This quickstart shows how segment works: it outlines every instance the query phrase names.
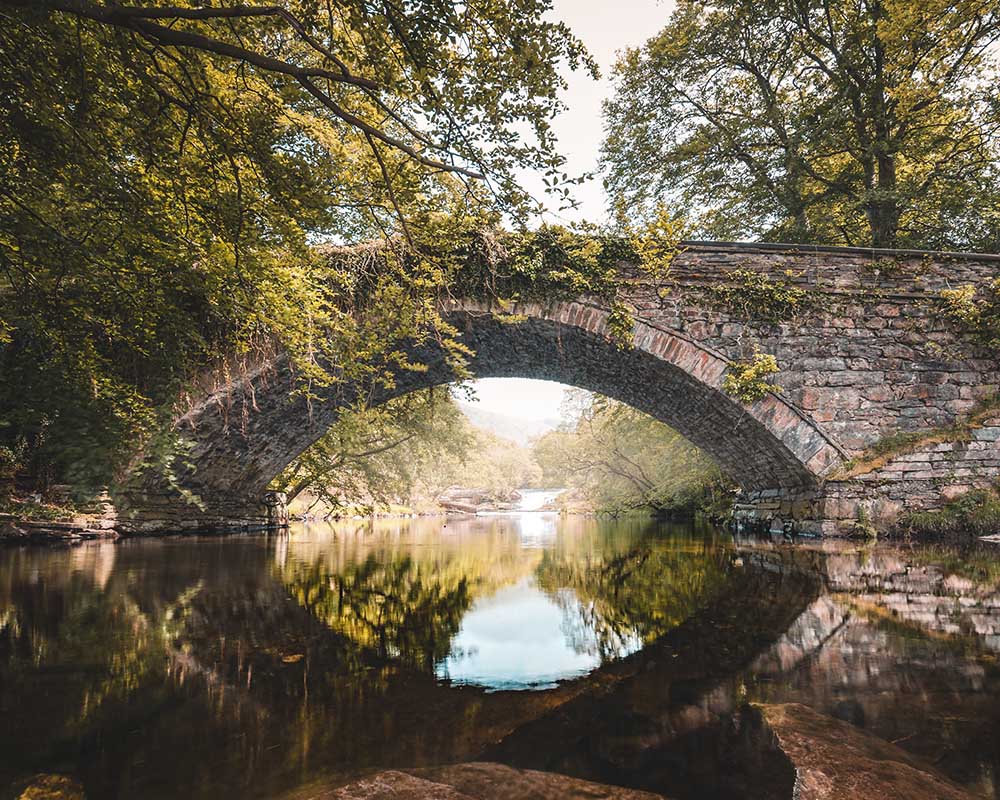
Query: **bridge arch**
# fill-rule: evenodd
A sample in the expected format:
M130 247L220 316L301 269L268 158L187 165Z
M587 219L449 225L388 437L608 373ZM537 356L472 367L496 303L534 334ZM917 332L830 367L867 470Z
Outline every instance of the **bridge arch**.
M579 301L521 305L512 310L519 322L499 321L486 303L454 300L444 311L474 353L469 366L474 377L519 377L551 380L594 391L624 402L668 424L710 455L745 491L810 491L848 455L817 423L780 393L746 406L721 390L729 360L723 355L681 331L640 317L635 320L632 348L619 348L608 336L608 309L592 301ZM186 458L193 467L171 487L153 473L123 498L120 520L123 529L137 531L252 524L263 519L262 499L271 480L294 458L330 428L343 408L356 401L356 387L340 385L327 390L322 400L310 403L292 391L296 381L287 359L280 354L196 402L175 424L190 448ZM395 386L372 397L376 404L418 389L452 382L455 378L442 353L429 345L413 355L428 368L425 372L400 372ZM245 414L222 413L226 409L250 409ZM199 497L197 506L183 497Z

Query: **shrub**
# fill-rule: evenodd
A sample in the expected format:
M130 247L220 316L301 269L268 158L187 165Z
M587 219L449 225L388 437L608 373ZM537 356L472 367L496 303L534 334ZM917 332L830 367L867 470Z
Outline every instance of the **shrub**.
M899 528L906 532L924 535L944 535L967 534L978 536L1000 532L1000 495L995 487L972 490L940 509L912 512L903 515L897 523Z
M772 355L755 351L750 360L733 362L724 378L723 389L726 393L747 404L760 400L772 392L780 391L780 387L770 382L770 376L780 371L776 358Z
M774 280L762 273L748 269L737 269L727 274L727 283L708 287L707 292L709 301L715 308L726 311L743 320L776 323L789 320L813 305L813 299L807 291L782 280Z

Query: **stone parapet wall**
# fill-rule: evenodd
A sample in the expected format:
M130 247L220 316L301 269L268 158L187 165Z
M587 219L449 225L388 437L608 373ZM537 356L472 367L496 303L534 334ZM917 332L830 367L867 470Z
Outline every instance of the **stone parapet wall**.
M886 435L946 425L1000 389L1000 366L990 354L968 342L965 333L935 310L934 301L939 290L969 284L982 286L1000 273L1000 262L997 258L926 254L891 258L891 253L861 250L762 248L756 245L694 245L676 258L670 276L676 283L664 297L643 280L635 284L631 298L641 317L681 332L735 360L746 357L754 346L776 357L782 371L775 378L787 398L822 427L852 455ZM747 269L790 283L810 293L814 307L789 322L754 323L713 305L708 291L737 269Z
M1000 274L1000 256L992 254L959 253L782 244L707 242L692 241L681 243L682 251L675 259L672 266L673 275L684 282L714 283L725 273L737 268L747 268L803 286L851 292L858 290L897 294L904 293L920 294L965 283L982 284Z

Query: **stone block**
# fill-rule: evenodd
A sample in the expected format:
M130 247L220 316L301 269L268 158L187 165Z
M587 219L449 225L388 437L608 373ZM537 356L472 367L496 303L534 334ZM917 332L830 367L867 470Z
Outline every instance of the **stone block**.
M891 387L884 382L884 375L878 385L872 385L862 390L862 395L866 400L877 403L888 401L895 397L895 393Z
M879 371L859 371L846 370L831 373L826 376L825 384L831 386L871 387L884 385L885 379L884 374Z
M844 370L848 367L844 358L831 357L833 358L821 358L807 357L802 359L801 366L802 369L829 372Z

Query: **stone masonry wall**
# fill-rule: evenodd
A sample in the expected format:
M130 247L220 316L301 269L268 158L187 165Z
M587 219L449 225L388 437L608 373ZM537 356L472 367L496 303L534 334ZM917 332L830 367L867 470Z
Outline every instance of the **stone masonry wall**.
M633 299L642 317L682 332L734 359L744 357L754 344L777 358L781 371L776 378L786 396L853 454L888 434L945 425L972 409L977 402L996 393L1000 382L1000 365L988 353L969 344L960 330L934 310L933 301L940 290L970 284L980 287L1000 274L1000 258L902 252L892 253L858 249L797 249L784 246L712 244L693 244L675 260L671 273L678 285L665 297L659 297L646 282L637 281ZM751 322L709 305L705 290L738 269L750 269L814 293L817 307L794 320L775 324Z
M982 286L1000 275L997 257L842 249L815 249L759 245L693 244L675 260L672 273L677 285L663 298L636 276L635 302L642 316L682 331L733 359L747 358L755 347L776 357L781 370L775 379L783 394L853 458L884 437L950 425L998 393L1000 366L992 355L971 343L965 332L938 312L934 303L940 291L965 285ZM795 519L799 528L829 533L849 531L860 516L887 526L902 512L934 507L971 489L995 482L1000 473L997 420L987 420L970 442L939 443L926 452L917 451L853 480L824 480L815 492L779 486L745 492L738 507L744 516L769 519L774 530ZM710 289L738 269L753 270L807 291L814 307L792 320L773 324L741 319L711 303Z
M985 420L982 426L969 431L968 440L950 441L929 445L895 457L883 466L849 480L827 482L824 486L822 503L818 515L842 528L851 525L861 512L876 525L890 524L902 513L930 508L955 499L973 489L995 485L1000 475L1000 415Z

